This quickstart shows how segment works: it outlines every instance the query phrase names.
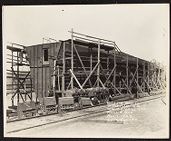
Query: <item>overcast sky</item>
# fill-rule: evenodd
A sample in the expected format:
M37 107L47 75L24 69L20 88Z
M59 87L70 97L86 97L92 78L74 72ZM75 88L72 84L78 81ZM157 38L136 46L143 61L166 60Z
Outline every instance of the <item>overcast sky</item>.
M50 37L58 40L62 40L70 38L70 34L67 32L72 28L78 32L87 34L111 40L115 41L118 46L122 51L144 59L149 60L155 59L166 64L167 64L169 48L169 6L165 4L165 5L124 5L115 5L73 5L61 6L63 5L53 6L13 6L3 7L3 27L4 43L11 42L19 43L25 45L30 45L42 43L42 37Z

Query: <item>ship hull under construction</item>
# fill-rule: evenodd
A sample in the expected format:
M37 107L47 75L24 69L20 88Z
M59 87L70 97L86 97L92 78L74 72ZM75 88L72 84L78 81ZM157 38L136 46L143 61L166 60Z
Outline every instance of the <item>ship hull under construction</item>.
M97 105L101 103L106 103L110 100L120 100L118 99L126 100L144 97L145 96L149 96L161 92L165 89L165 70L155 62L150 62L128 54L121 51L118 47L115 42L90 36L89 36L71 31L71 39L63 41L59 41L45 43L45 38L41 44L25 47L24 48L30 68L31 90L37 95L35 101L41 105L43 105L42 109L47 111L49 105L58 105L50 108L53 109L57 108L57 112L62 109L76 108L71 106L77 104L81 108L86 105ZM19 87L21 83L18 76L18 90L16 94L22 96L20 92L21 87ZM22 101L18 99L18 103L23 103L24 99ZM6 47L14 52L10 47ZM21 50L16 50L17 52L21 52ZM17 60L21 59L19 55ZM49 39L47 40L51 41L53 40Z

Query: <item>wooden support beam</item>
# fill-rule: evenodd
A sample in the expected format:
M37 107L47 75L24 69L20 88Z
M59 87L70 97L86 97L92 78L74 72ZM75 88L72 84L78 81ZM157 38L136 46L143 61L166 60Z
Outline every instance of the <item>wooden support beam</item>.
M99 87L100 73L100 65L98 65L97 72L97 87ZM98 40L98 63L100 63L100 40Z
M116 85L116 53L115 49L113 49L114 57L113 55L114 62L114 66L115 68L113 78L112 84L113 83L115 87ZM114 48L115 46L116 44L114 42ZM116 92L114 89L114 94Z
M24 79L21 83L19 76L19 72L17 70L17 74L11 66L11 68L12 70L14 75L16 76L17 80L17 87L18 89L22 87L21 86L24 88L23 84L28 76L30 75L30 72L28 72L24 78Z
M25 93L24 97L25 95L25 102L27 99L26 95L27 96ZM24 89L26 89L26 85L24 85Z
M119 94L122 94L112 82L109 83L112 85L113 88L114 88L114 90L116 90ZM107 81L107 77L105 73L104 75ZM105 84L104 84L104 87L105 87ZM114 92L115 93L115 91ZM102 66L101 66L102 67ZM103 68L102 69L103 69ZM109 80L110 81L110 80Z
M143 78L145 83L147 84L148 90L149 88L151 92L151 88L147 80Z
M19 65L17 65L17 92L21 91L19 89ZM17 52L17 63L19 63L19 52ZM17 93L17 106L19 102L19 93Z
M121 95L122 95L122 94L112 82L111 84L116 91Z
M129 73L128 75L129 71L128 73L129 69L128 71L129 67L128 69L129 64L127 63L129 63L128 60L128 56L127 54L126 61L126 86L130 85L129 84ZM129 90L128 88L127 92L128 94L128 90Z
M151 81L152 83L152 87L154 87L158 89L158 86L156 84L155 79L154 81L155 76L154 72L155 74L155 70L152 75Z
M99 62L98 62L90 73L88 77L86 79L82 85L83 88L87 82L96 69L99 65L101 63Z
M113 45L114 43L114 47L120 54L121 51L114 41L107 40L102 38L99 38L84 34L76 32L73 32L73 30L67 32L71 32L69 33L73 34L73 36L77 38L81 38L85 40L89 40L93 39L96 40L92 42L97 42L95 41L99 40L104 44L109 44ZM82 36L84 37L79 37ZM85 37L87 38L82 38Z
M43 75L43 56L42 58L42 64L41 62L42 68L42 72L41 76L42 76L42 83L41 81L42 85L42 91L43 105L45 104L44 96L45 97L44 89L43 85L43 81L45 81L43 78L44 78ZM43 39L42 48L44 48L44 37ZM42 51L42 57L43 55L43 49Z
M132 95L132 93L130 89L123 79L122 80L122 81L126 87L128 92Z
M30 77L31 89L31 95L30 99L32 102L33 98L32 89L33 85L31 75Z
M75 46L74 47L74 48L79 60L84 71L84 72L88 78L88 75L86 71L85 67L81 59L77 50ZM92 84L90 80L89 81L90 87L92 87Z
M71 79L67 87L67 91L68 90L71 84Z
M94 87L95 87L97 83L97 78L93 86Z
M55 82L56 78L55 74L56 68L56 60L54 60L53 63L54 63L53 74L53 93L55 96Z
M106 88L100 78L99 77L99 81L103 88L105 89Z
M163 86L161 82L161 72L159 66L158 68L157 80L157 84L159 84L159 87L163 89Z
M119 89L121 92L122 85L121 80L119 80Z
M149 71L150 69L149 62L148 62L147 75L147 82L149 85L149 75L150 75Z
M73 29L71 29L71 69L74 73L74 55L73 50L74 52L73 48L74 46L73 37ZM74 85L73 76L71 76L71 89L73 89Z
M73 30L69 31L67 31L73 34L75 34L89 38L98 39L96 40L101 40L112 43L114 42L112 41L101 38L99 38L92 36L88 35L76 32L73 32Z
M25 103L25 101L21 93L18 93L18 96L19 94L21 98L24 103Z
M104 84L105 86L108 80L109 80L116 68L116 66L114 66L114 67L107 78Z
M137 84L137 97L138 99L138 94L139 82L139 75L138 70L139 66L138 57L137 59L137 78L136 76Z
M145 65L146 67L145 62L145 60L143 63L143 78L147 77L146 76L146 72ZM145 91L145 83L143 81L142 85L143 83L143 91Z
M63 64L62 73L62 95L64 95L65 89L65 68L66 70L65 66L66 68L65 64L66 60L65 62L65 50L66 52L65 46L65 42L63 42L63 51L62 60ZM71 78L71 80L72 80L72 79Z
M71 69L69 70L71 74L79 86L81 90L82 89L83 91L83 88L76 77Z
M12 95L14 92L14 86L13 88L14 82L14 74L12 72ZM14 54L12 50L12 64L11 68L13 68L13 58ZM14 105L14 101L12 101L12 107ZM13 48L13 43L12 46Z
M36 88L37 92L36 90L37 93L36 94L36 103L38 100L39 94L39 90L38 86L39 80L40 79L38 74L39 74L38 68L36 71L37 71L36 76L37 74L37 80L36 81L37 83ZM39 51L38 47L34 49L36 50L35 53L36 51L36 55L34 56L38 56L38 49ZM36 64L40 63L39 62L38 59L35 60ZM31 55L31 51L30 49L30 53ZM35 63L34 66L35 68ZM36 84L36 83L35 83L35 84Z
M91 62L93 62L92 57L92 48L90 48L90 71L92 71L92 67L93 63Z
M161 89L165 89L165 87L162 83L161 80L162 82L162 72L160 66L158 68L159 72L158 75L157 80L160 86L161 87L163 88Z
M101 64L100 66L102 71L101 72L104 76L106 79L107 81L108 77L106 76L107 74L103 72L104 70ZM104 84L105 86L105 83Z
M110 83L114 89L114 93L116 93L116 91L120 94L122 94L115 85L111 82ZM105 73L104 75L107 80L107 77ZM109 79L109 81L110 81L110 80ZM96 80L96 82L97 82L97 81ZM105 85L104 86L105 88Z
M106 65L106 69L109 70L109 49L107 52L107 58Z
M142 91L140 92L143 93L142 89L139 85L137 80L135 80L135 81L137 85L137 93L138 95L138 90Z
M58 85L58 89L60 92L60 70L58 65L57 68L57 75Z
M131 79L129 87L131 87L132 84L134 79L135 79L135 76L137 72L137 68L134 73L133 75L132 71L130 74L132 75L132 79Z

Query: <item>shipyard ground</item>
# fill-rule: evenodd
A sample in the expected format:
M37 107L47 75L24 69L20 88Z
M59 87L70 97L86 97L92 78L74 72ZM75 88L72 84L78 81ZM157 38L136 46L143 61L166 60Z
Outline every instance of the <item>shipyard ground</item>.
M64 113L61 115L57 114L43 117L20 121L12 122L6 124L6 136L11 137L40 137L44 138L47 137L58 138L62 137L67 138L71 137L72 138L122 138L166 138L169 133L169 122L168 103L166 99L163 95L157 95L150 98L147 97L132 101L120 102L118 103L112 102L107 105L100 106L81 110L68 113Z

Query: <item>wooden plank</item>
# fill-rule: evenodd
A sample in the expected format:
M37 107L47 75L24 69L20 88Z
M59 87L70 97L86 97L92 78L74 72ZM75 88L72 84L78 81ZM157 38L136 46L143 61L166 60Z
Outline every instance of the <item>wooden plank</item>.
M113 48L113 61L114 65L113 63L114 67L118 66L116 64L117 59L116 61L116 52ZM113 81L112 82L115 87L116 85L116 71L117 71L115 67L114 73L112 74L114 74L113 77ZM114 93L116 93L116 90L114 88Z
M37 68L38 72L37 71L38 75L37 83L38 85L37 84L38 90L38 97L43 97L43 91L42 82L43 84L42 80L43 82L42 75L42 68ZM37 60L37 64L38 66L42 66L42 63L41 65L40 60L42 56L41 57L42 52L42 48L43 47L39 46L37 48L37 58L38 56Z
M65 54L66 44L64 41L63 43L62 52L63 50L62 55L62 62L63 64L62 68L63 66L62 71L62 95L64 95L65 87L65 74L64 76L66 69L66 67L65 64L66 63L65 56L66 58ZM58 74L59 74L59 73L58 72Z
M36 92L36 100L37 100L39 96L38 83L39 78L38 75L38 68L35 68L35 78L33 78L34 84L35 82L35 87L33 87ZM35 66L38 66L38 49L39 48L35 47Z
M139 71L138 73L139 67L139 62L138 61L139 61L137 57L137 73L137 74L135 82L137 83L137 97L138 99L138 95L139 83Z
M35 47L31 50L33 50L33 66L35 66L36 62L35 64L36 60L36 48ZM35 78L35 68L33 68L33 71L31 76L33 77L31 78ZM35 84L35 81L32 81L34 87Z
M37 61L38 64L37 65L38 67L42 67L43 62L42 64L43 60L43 50L42 45L38 45L40 46L37 46L37 50L38 48L37 53L37 58L38 56Z
M97 70L97 87L99 87L100 75L100 64L99 64ZM100 62L100 40L98 40L98 63L101 63Z
M53 71L52 67L54 63L53 60L53 59L48 60L50 61L49 64L49 87L53 86L52 85L52 81L51 76L53 74L52 69ZM52 45L49 49L49 55L54 57L53 52L53 47Z
M129 67L128 69L129 65L129 59L127 54L126 61L126 85L128 88L129 82ZM129 89L127 89L127 94L129 91Z
M86 71L85 67L81 59L77 50L75 46L74 47L75 51L80 62L85 74L86 74L87 78L88 76L88 75ZM90 87L92 87L92 84L90 80L89 81ZM89 60L88 61L89 63Z
M73 39L73 28L71 31L71 69L74 73L74 55L73 50L74 52L73 48L74 44ZM71 89L73 89L74 85L73 76L71 76Z
M8 49L14 52L19 52L24 48L19 48L11 46L7 46L7 50Z
M89 51L90 53L90 73L92 70L93 64L92 61L93 63L92 58L93 58L92 53L92 49L91 47Z
M87 82L90 78L98 66L99 66L100 62L98 62L90 73L88 77L86 79L82 85L83 88Z
M82 89L83 91L83 88L76 77L71 69L68 71L70 71L73 77L79 86L81 90Z
M51 78L49 68L50 67L46 68L47 81L46 82L46 91L48 94L48 91L51 91L50 80L50 76Z

